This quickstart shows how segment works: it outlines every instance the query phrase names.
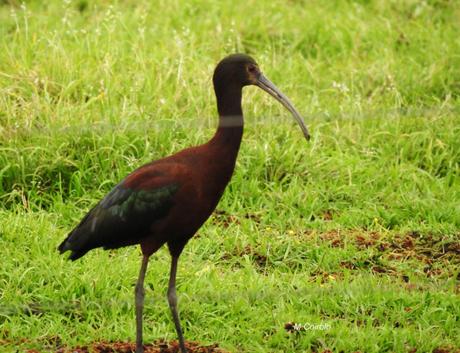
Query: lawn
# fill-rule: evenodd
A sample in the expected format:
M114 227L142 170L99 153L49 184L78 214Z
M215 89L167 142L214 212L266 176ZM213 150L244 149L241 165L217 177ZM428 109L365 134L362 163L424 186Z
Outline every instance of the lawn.
M112 251L94 250L77 262L68 262L55 248L91 207L129 172L147 162L208 140L213 134L218 121L211 78L215 64L228 53L245 52L255 57L264 72L291 100L304 116L313 138L308 144L287 111L262 91L254 87L244 89L245 132L235 173L215 213L186 247L179 262L178 283L179 308L186 339L208 345L215 343L229 352L460 352L460 2L452 0L406 1L351 0L311 1L251 0L230 2L121 0L115 1L0 1L0 351L5 352L55 352L60 348L105 341L135 341L134 288L141 260L140 250L135 246ZM151 259L146 281L145 342L176 339L166 296L170 257L164 248Z

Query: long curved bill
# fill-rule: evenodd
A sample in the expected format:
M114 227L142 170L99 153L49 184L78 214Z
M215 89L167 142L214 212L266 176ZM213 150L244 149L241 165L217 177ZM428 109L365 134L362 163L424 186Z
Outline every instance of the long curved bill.
M254 85L256 85L268 93L276 99L285 107L290 111L295 119L299 125L307 141L310 140L310 135L301 115L299 113L294 107L290 101L271 81L267 79L264 75L260 74L257 79Z

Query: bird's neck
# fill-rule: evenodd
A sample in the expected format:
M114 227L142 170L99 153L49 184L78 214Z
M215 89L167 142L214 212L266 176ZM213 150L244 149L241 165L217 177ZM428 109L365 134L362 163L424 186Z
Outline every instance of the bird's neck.
M238 152L242 137L244 124L243 114L241 105L242 97L242 87L232 87L226 86L221 89L218 87L215 88L219 118L219 124L216 132L212 140L213 144L219 145L225 148L226 152L234 154L235 159Z
M207 178L205 191L209 193L209 200L211 200L210 209L214 209L232 175L234 170L243 132L243 115L241 105L242 92L241 88L233 90L227 88L222 90L216 89L216 94L219 117L219 124L216 133L208 143L204 145L205 149L206 160L205 165Z

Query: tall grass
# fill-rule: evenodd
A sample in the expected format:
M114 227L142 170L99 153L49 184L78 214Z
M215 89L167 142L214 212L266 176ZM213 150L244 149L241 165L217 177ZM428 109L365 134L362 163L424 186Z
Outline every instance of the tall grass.
M180 306L187 339L217 343L234 352L364 351L429 352L436 348L454 349L460 346L459 318L460 140L459 96L460 92L460 5L455 1L243 1L219 3L212 1L79 1L0 1L0 285L0 342L6 351L33 348L51 350L62 344L74 345L100 340L132 340L134 336L133 289L140 260L134 247L107 253L93 251L78 263L68 263L54 251L57 244L95 202L130 171L147 162L210 139L216 126L216 108L210 79L215 63L230 52L245 52L254 56L267 76L287 94L303 114L313 136L309 145L284 109L255 87L244 89L245 133L236 171L215 215L186 248L179 267ZM169 259L162 249L148 270L147 340L174 338L174 328L164 300ZM330 329L288 333L283 329L286 322L330 324Z

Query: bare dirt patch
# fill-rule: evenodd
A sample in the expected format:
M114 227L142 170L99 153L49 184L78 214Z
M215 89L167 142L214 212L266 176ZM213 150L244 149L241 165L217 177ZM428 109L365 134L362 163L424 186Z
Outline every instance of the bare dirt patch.
M323 233L309 232L304 232L303 236L310 238L316 238L319 242L328 244L332 247L338 247L342 248L349 244L353 245L360 250L371 248L376 248L379 252L388 254L389 258L394 260L412 258L428 263L438 260L447 259L460 263L460 241L452 239L447 240L440 236L436 236L432 234L425 234L415 231L399 234L390 235L374 231L347 230L343 231L337 230L332 230Z
M215 210L211 219L211 223L222 227L227 228L232 224L236 224L237 225L241 224L241 222L237 216L233 215L230 214L225 211L221 210Z
M73 347L62 347L56 350L56 353L135 353L135 343L127 342L97 342L92 344ZM165 342L163 341L159 341L152 344L144 344L144 353L180 353L178 341ZM186 342L186 347L189 353L230 353L220 348L215 344L203 346L196 342ZM32 350L27 350L26 353L42 353L39 351L34 349Z

